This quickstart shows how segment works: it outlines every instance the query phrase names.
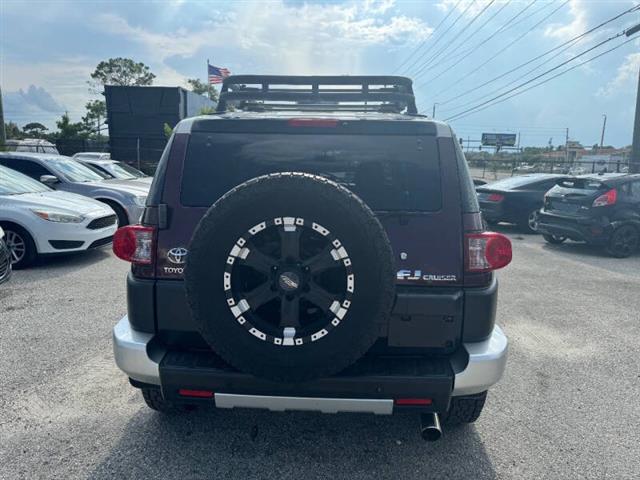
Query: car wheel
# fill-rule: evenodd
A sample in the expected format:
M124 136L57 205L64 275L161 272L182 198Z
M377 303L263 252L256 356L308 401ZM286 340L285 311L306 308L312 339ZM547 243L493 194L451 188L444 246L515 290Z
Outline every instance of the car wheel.
M538 209L536 209L529 213L526 218L526 222L524 219L520 223L521 228L527 233L537 233L537 229L538 223L539 218Z
M640 241L640 234L637 228L631 225L625 225L618 227L611 235L606 250L612 256L618 258L626 258L633 254L638 248Z
M487 393L486 391L479 394L462 397L453 397L451 400L449 410L441 416L442 423L452 425L470 423L475 422L479 417L485 404Z
M567 240L567 237L555 235L546 234L542 234L545 241L551 244L561 244Z
M159 388L142 388L141 390L143 398L147 406L152 409L161 413L168 414L186 412L195 408L195 406L184 404L178 404L165 400Z
M2 225L5 232L5 242L10 252L12 266L15 270L26 268L34 262L37 256L37 252L35 244L32 238L28 232L22 228L14 225Z
M192 316L203 337L220 356L239 370L274 381L297 382L337 373L356 361L375 343L390 314L395 295L394 262L392 250L384 229L371 210L355 195L344 187L322 177L299 173L280 173L254 178L233 189L217 201L202 218L192 238L185 270L185 287Z

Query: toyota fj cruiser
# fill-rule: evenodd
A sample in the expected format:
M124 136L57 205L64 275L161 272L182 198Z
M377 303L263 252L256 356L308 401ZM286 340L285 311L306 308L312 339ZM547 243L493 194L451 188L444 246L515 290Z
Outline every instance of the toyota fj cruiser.
M141 224L120 228L114 239L114 253L133 264L127 279L128 313L113 329L115 360L152 409L167 412L200 402L222 408L236 407L386 414L409 411L422 413L422 437L432 439L440 437L440 420L453 423L474 422L482 410L488 388L500 379L506 363L507 340L495 321L498 284L493 272L511 262L511 244L504 235L484 231L476 196L462 151L449 126L417 114L411 81L405 77L345 76L231 76L224 81L216 114L183 120L175 128L157 168Z

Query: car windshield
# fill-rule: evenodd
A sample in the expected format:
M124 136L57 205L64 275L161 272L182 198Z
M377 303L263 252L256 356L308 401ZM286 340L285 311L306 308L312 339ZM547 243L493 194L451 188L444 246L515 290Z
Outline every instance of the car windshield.
M50 191L51 189L39 182L27 176L8 168L0 166L0 195L15 195L29 193L34 193Z
M580 190L600 190L603 186L602 182L596 179L584 178L570 178L559 182L559 185L565 188Z
M116 169L120 171L124 171L125 173L134 177L139 178L147 177L147 175L143 172L123 162L117 162L112 164L114 170Z
M71 182L83 182L102 181L103 177L93 171L85 166L69 158L63 157L48 157L45 161L48 166L55 170L55 172L61 175Z
M528 185L543 179L543 178L523 176L513 177L504 179L497 181L491 183L486 185L487 188L492 188L505 190L509 190L517 188Z
M108 170L111 175L115 178L119 179L128 180L138 178L135 174L129 173L126 169L122 167L122 164L116 163L105 164L101 165L104 169Z
M102 170L88 163L83 163L81 164L85 166L105 179L111 179L116 178L115 176L108 172Z

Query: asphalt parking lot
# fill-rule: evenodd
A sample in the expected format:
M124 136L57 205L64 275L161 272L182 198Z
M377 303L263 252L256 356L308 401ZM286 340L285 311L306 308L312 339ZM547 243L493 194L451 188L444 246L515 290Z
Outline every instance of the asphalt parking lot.
M164 417L149 410L112 361L110 330L125 311L124 280L128 266L103 249L78 256L46 260L30 270L15 272L11 282L0 289L0 478L274 478L554 478L638 478L640 470L640 357L637 352L640 339L640 254L625 260L612 259L579 244L548 246L539 236L522 235L504 226L514 245L514 263L499 274L501 283L498 320L511 340L507 376L490 392L487 407L476 425L446 430L443 440L429 445L420 440L417 416L385 417L249 411L198 411L175 417Z

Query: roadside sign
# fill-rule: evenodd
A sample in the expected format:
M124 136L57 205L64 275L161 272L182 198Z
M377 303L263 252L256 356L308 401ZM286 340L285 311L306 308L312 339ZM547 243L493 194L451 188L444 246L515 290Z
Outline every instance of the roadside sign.
M511 147L515 146L516 142L517 134L493 133L482 133L482 145L489 146L504 146Z

